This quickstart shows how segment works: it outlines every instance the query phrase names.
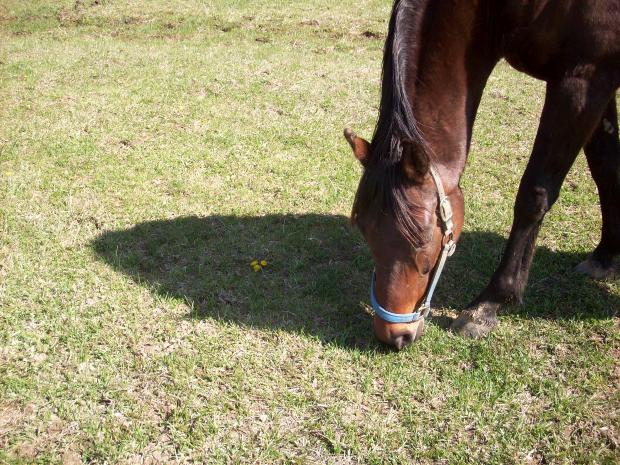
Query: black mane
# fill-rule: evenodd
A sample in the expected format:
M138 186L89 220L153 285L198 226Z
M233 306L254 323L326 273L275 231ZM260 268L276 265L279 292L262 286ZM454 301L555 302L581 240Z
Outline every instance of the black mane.
M421 15L425 0L395 0L393 7L384 52L379 117L371 143L369 161L362 176L355 199L352 212L352 221L357 224L361 216L373 211L376 215L385 214L393 216L399 229L407 240L414 246L420 246L423 241L421 226L415 221L416 216L415 211L420 209L409 202L405 194L405 188L410 182L404 175L402 168L403 148L402 140L406 140L414 145L418 153L426 152L426 146L417 126L407 94L406 79L408 73L416 72L419 53L419 42L421 35Z

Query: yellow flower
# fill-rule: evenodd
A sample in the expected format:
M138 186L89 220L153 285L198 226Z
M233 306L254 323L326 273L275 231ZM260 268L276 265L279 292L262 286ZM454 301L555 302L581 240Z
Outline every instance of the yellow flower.
M253 270L256 272L260 271L261 270L261 266L259 264L256 264L252 265Z
M268 263L266 260L262 260L260 263L260 264L262 267L266 267Z
M249 264L253 267L258 264L258 260L254 260Z

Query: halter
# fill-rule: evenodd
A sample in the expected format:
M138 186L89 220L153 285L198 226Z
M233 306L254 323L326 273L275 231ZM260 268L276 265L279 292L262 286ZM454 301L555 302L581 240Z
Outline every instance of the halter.
M391 312L382 307L378 302L375 295L376 273L373 271L370 289L370 297L371 305L376 315L383 320L390 323L408 323L415 322L425 317L429 317L431 310L431 300L436 287L444 267L447 258L453 254L456 248L456 244L453 237L453 214L450 202L445 192L441 179L433 166L430 165L430 173L436 186L439 199L438 209L442 224L443 235L442 242L443 244L440 258L433 272L433 277L425 298L424 302L417 310L404 314L399 314Z

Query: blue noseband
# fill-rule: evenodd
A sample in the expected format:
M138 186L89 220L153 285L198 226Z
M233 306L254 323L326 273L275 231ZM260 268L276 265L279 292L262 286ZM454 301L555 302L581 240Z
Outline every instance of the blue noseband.
M376 273L373 271L370 289L370 297L371 305L376 315L384 321L392 323L412 323L424 317L430 312L423 312L427 309L422 309L405 314L399 314L391 312L382 307L378 302L375 295Z

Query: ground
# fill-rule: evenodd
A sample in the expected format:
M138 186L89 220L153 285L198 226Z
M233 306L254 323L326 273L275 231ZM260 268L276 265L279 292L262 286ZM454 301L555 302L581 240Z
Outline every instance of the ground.
M373 263L359 233L350 227L348 217L360 170L341 134L346 125L369 138L377 116L382 48L391 4L388 0L224 1L0 0L0 463L316 463L529 464L616 463L620 458L620 282L596 282L571 271L598 243L600 224L597 195L582 154L568 177L560 199L544 223L523 307L505 309L496 332L484 340L463 340L444 330L445 322L484 286L497 263L510 225L516 188L531 148L544 95L544 85L500 64L489 81L476 125L471 154L462 183L466 199L466 230L437 290L437 316L420 342L398 354L381 346L372 338L367 293ZM268 262L259 272L249 265L254 259Z

